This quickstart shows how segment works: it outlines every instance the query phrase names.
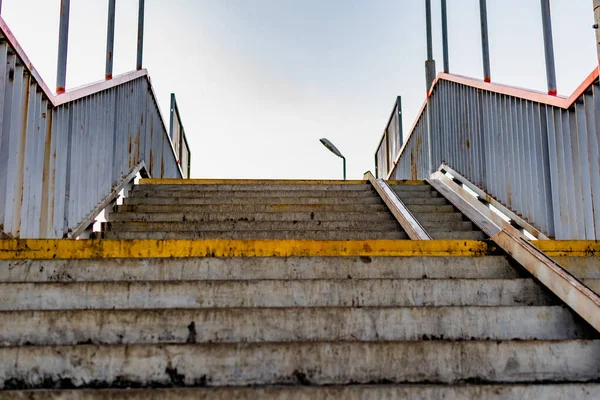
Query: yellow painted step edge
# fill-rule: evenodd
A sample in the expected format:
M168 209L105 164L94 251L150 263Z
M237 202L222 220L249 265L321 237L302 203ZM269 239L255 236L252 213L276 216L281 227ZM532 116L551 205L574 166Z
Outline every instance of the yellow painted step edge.
M106 258L175 258L198 257L269 257L273 256L288 257L312 256L316 257L335 256L366 256L370 257L393 256L482 256L499 253L497 249L491 242L458 240L438 241L385 240L349 241L272 240L68 240L0 240L0 259L6 260L19 259L83 259Z

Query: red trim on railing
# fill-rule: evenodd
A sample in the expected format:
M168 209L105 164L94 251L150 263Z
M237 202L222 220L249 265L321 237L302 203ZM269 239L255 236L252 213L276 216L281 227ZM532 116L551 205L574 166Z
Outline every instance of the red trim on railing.
M581 96L599 77L599 71L600 67L596 67L582 83L568 98L561 96L548 94L541 92L487 82L481 80L445 73L438 74L431 87L427 92L427 98L429 98L438 84L440 80L444 80L461 84L479 89L520 98L560 108L567 109L571 107ZM412 135L417 124L420 119L427 104L427 99L418 113L405 141L395 159L394 164L398 162L405 149ZM388 180L393 171L393 169L388 172Z

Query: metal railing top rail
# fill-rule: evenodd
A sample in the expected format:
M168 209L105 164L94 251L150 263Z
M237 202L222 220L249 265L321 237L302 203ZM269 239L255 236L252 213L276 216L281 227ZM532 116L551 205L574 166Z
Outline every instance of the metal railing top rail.
M29 72L43 92L48 101L55 107L87 97L113 88L135 80L141 77L147 78L149 89L156 100L157 98L148 71L144 69L129 72L116 76L109 80L104 80L95 82L71 89L61 94L54 94L47 85L8 26L3 18L0 15L0 33L3 37L15 51L17 57ZM165 131L168 132L166 121L160 107L157 107ZM166 136L175 154L175 147L169 135ZM179 166L180 171L183 175L181 166Z
M482 80L446 73L439 73L428 92L427 93L428 99L438 86L440 81L445 81L452 82L494 93L511 96L539 103L564 109L568 109L572 107L577 100L592 86L595 81L599 79L599 68L596 67L576 89L569 97L549 95L538 91L494 83L489 83ZM427 105L427 100L425 100L420 108L414 121L398 153L394 158L393 166L395 167L407 147L411 137L425 110ZM385 173L386 179L390 179L394 171L393 167Z

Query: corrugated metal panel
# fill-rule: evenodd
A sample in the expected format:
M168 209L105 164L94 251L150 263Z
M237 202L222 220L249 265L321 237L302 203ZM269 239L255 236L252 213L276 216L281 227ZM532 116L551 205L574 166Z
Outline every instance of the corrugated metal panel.
M512 94L520 90L494 91L460 82L465 78L439 79L427 104L419 115L406 143L397 157L397 165L389 176L395 179L427 179L431 173L429 165L438 166L445 163L547 235L559 239L600 239L600 136L600 87L597 80L588 78L589 86L581 89L570 105L562 105L568 100L535 101L536 94L524 93L523 98ZM427 128L428 118L431 122L431 132ZM426 141L432 137L431 149ZM427 154L432 154L431 164Z
M97 205L141 163L145 164L148 175L155 177L183 177L173 146L157 105L155 97L146 75L140 74L111 86L98 86L97 90L82 94L65 94L74 99L54 105L55 98L49 98L42 82L38 82L24 65L9 42L3 42L0 46L0 230L14 237L29 238L61 238L87 218ZM185 156L189 159L189 148Z

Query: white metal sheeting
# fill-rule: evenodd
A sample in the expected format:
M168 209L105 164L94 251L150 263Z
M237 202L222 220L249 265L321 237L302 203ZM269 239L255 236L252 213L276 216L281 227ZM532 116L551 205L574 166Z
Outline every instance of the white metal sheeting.
M0 230L14 237L27 238L62 238L82 221L143 161L146 168L145 174L155 177L171 177L178 178L182 176L172 145L146 72L136 72L107 83L103 83L55 97L49 97L47 89L21 54L22 50L12 43L10 33L3 32L6 40L0 44Z
M475 84L444 76L437 81L426 106L420 114L407 140L397 157L397 164L387 171L388 179L427 179L432 171L444 162L549 237L560 239L600 240L600 96L597 75L591 75L570 99L557 98L497 85ZM429 107L431 114L430 132L425 116Z

